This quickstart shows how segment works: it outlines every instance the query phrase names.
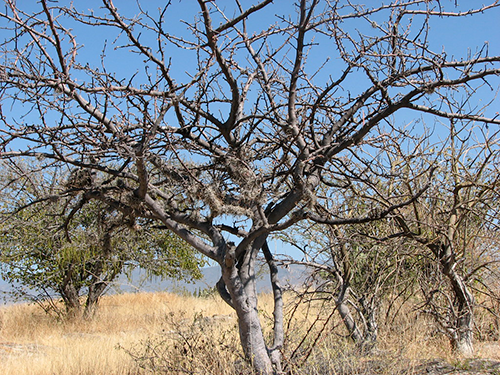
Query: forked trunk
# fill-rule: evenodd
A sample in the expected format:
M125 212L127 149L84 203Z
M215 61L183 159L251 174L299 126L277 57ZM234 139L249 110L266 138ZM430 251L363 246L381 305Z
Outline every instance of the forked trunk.
M282 322L280 313L282 307L280 289L274 280L273 289L275 297L275 313L274 342L272 347L267 347L258 313L258 301L255 280L255 258L257 251L251 248L236 265L230 257L226 257L226 262L222 265L222 277L217 286L222 298L235 309L238 318L239 334L243 351L247 359L253 367L256 373L266 375L281 372L281 357L280 350L282 345L283 335ZM270 273L275 276L275 268Z
M88 319L92 318L97 308L98 302L100 298L104 293L109 282L113 281L122 268L121 262L116 266L109 268L105 272L105 264L108 263L113 252L111 240L113 226L111 225L107 228L102 240L102 252L101 256L88 271L92 276L90 284L83 314L84 319Z
M66 310L66 314L70 317L74 317L78 316L81 312L81 305L79 295L79 290L75 286L72 279L73 268L71 266L66 272L65 277L62 282L59 286L59 293L63 300Z
M88 295L87 297L83 314L84 319L88 319L92 318L96 310L98 302L100 298L104 292L106 287L106 283L102 282L97 283L93 284L89 287Z
M358 345L364 341L363 335L350 311L349 306L343 301L337 301L336 306L342 320L346 328L349 333L349 335L352 339Z
M449 335L452 347L458 354L466 357L470 357L474 354L473 339L473 314L474 297L468 288L464 280L456 271L456 267L457 263L453 252L450 246L441 244L432 248L435 254L438 258L440 262L443 274L447 277L451 284L454 300L453 304L454 316L454 321L449 330Z
M366 305L365 299L360 300L361 308L357 311L361 315L364 326L360 328L355 318L352 314L348 302L350 291L350 287L351 273L350 264L348 260L348 250L345 241L339 248L341 255L340 259L341 263L341 267L336 266L340 263L336 260L337 256L333 255L334 263L333 273L339 285L338 292L335 301L336 308L348 332L350 337L359 349L364 352L372 349L375 343L376 337L376 323L371 321L374 319L373 311L369 311ZM339 231L334 229L335 238L341 238Z
M377 333L377 326L373 320L373 314L369 314L363 305L358 313L363 315L364 329L360 329L347 303L347 291L343 291L337 296L336 305L337 310L351 338L361 352L368 352L373 349L376 343Z

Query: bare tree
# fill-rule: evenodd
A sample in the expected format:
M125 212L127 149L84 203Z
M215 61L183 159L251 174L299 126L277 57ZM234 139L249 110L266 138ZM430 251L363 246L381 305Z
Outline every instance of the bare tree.
M349 162L345 169L350 175L350 182L341 201L345 202L347 197L356 197L362 204L377 207L380 203L387 206L392 205L402 196L412 196L416 198L407 206L396 209L389 215L395 225L388 225L381 234L364 232L364 236L384 242L398 238L407 238L405 246L411 249L404 257L420 258L420 276L421 290L426 300L421 306L439 322L440 330L448 336L454 349L461 354L469 356L473 354L473 342L475 295L490 295L494 288L491 276L497 272L497 260L496 233L498 229L498 159L500 155L498 132L452 120L446 136L445 125L441 123L439 136L445 139L436 139L435 134L427 129L422 136L405 137L398 131L386 134L371 143L373 160L370 164Z
M424 246L433 256L445 281L434 274L423 289L426 298L425 309L433 315L457 352L470 357L473 353L473 342L475 294L488 292L488 282L481 277L481 273L497 268L494 253L495 249L487 245L492 234L498 230L499 173L498 168L500 153L498 132L489 132L462 124L457 124L452 120L449 129L449 138L432 148L434 159L430 163L438 163L436 174L431 186L420 199L404 210L400 210L394 217L403 235ZM418 187L421 182L422 169L430 167L428 160L417 160L402 156L400 146L395 146L398 161L393 159L394 164L406 171L405 178L398 188L410 191ZM471 287L475 283L479 283L477 287Z
M77 189L87 200L98 199L132 219L142 217L159 221L221 267L220 294L237 312L241 342L246 356L258 373L280 372L283 337L282 296L267 238L306 218L335 225L384 217L413 198L407 197L353 219L315 208L331 199L318 188L342 189L345 178L342 161L356 156L352 150L363 145L365 137L392 116L406 110L452 119L466 119L488 124L500 124L488 109L462 105L476 93L493 96L487 91L498 82L500 56L490 56L486 45L463 57L448 53L440 46L433 50L430 20L458 17L469 17L499 8L498 1L465 12L451 3L422 0L400 1L366 7L347 1L300 0L297 4L273 4L271 0L263 0L245 8L240 0L230 4L199 0L197 12L184 4L139 2L132 8L120 8L110 0L95 1L93 10L82 9L80 4L42 0L36 7L23 8L19 1L7 0L2 14L2 62L0 66L2 105L1 158L32 157L53 159L82 170L98 170L104 177L89 185L81 184ZM275 302L273 335L270 344L265 341L258 315L254 265L261 251L270 267ZM176 23L179 14L186 15L186 23Z
M306 238L309 260L298 262L315 268L337 280L334 290L337 294L336 306L352 338L357 342L363 342L364 337L349 308L341 303L349 300L349 290L357 291L351 285L353 276L358 271L360 277L375 288L366 295L372 299L377 298L376 291L381 285L376 279L380 276L386 281L391 274L403 271L398 265L381 272L362 270L363 262L345 261L356 254L353 246L374 250L378 254L371 254L374 266L382 248L388 259L400 259L403 264L415 264L404 277L412 289L418 281L424 298L420 308L434 317L441 331L448 336L453 348L462 355L472 356L473 350L475 295L495 297L495 276L498 272L498 250L497 245L499 186L498 160L500 153L498 132L452 121L446 136L444 123L440 125L440 140L428 129L422 136L409 137L397 131L379 137L370 144L370 160L365 156L344 163L344 172L349 182L329 211L336 214L341 210L355 217L360 215L352 212L364 206L376 211L381 206L392 206L403 197L414 197L409 205L394 210L386 220L360 225L349 225L329 235L325 228L317 228ZM315 242L327 247L312 252Z
M323 302L325 308L318 310L318 314L332 318L332 312L337 312L349 336L361 352L368 353L377 345L378 329L384 315L389 326L403 305L414 295L414 291L418 289L418 272L412 267L417 250L402 236L392 236L398 229L391 219L383 219L361 224L353 224L340 226L329 226L313 224L309 221L303 221L283 235L282 239L299 249L303 255L301 260L290 258L282 260L286 264L299 264L307 267L310 275L296 291L298 295L296 299L298 304ZM343 196L336 197L332 204L338 207L339 202L347 209L343 216L356 218L366 211L366 206L371 204L374 197L365 196L366 192L357 191L353 186L357 180L351 178L351 189L345 189ZM321 334L326 335L331 332L320 317L314 318L312 325L322 325ZM364 181L365 190L370 190L371 185ZM312 327L306 332L318 334Z

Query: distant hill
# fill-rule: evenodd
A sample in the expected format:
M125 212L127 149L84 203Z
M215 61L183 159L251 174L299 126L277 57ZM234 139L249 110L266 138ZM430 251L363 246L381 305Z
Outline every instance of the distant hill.
M125 275L122 275L109 287L108 294L120 293L151 292L166 291L179 294L186 293L190 294L214 287L220 277L220 268L217 266L202 268L203 275L202 279L189 282L169 279L164 279L157 277L147 278L144 270L138 269L133 271L130 281ZM305 278L307 274L305 266L295 265L280 268L279 273L281 285L284 286L290 285L295 286L300 284ZM269 274L266 268L262 267L259 271L258 275L257 286L259 292L271 292L271 287L269 279ZM9 304L14 302L9 293L14 288L0 278L0 304Z
M155 277L151 279L146 279L144 271L140 270L135 271L130 281L123 275L118 280L113 287L117 293L125 292L142 291L167 291L175 293L193 293L205 289L213 288L221 277L220 268L217 266L202 268L203 275L202 279L189 282L187 281L180 281ZM288 267L281 267L279 271L280 282L283 286L288 285L298 285L306 278L306 267L298 265L292 265ZM271 287L269 277L269 273L263 266L258 273L257 287L259 292L271 292Z

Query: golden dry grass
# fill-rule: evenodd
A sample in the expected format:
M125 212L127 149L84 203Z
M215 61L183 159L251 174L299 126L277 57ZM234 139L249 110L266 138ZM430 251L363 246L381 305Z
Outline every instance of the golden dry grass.
M229 306L217 299L198 299L165 293L143 293L108 296L103 298L97 314L92 321L75 320L61 321L49 316L38 307L23 304L4 307L0 310L1 327L0 336L0 373L6 375L37 374L35 375L56 374L72 375L81 374L104 374L115 375L140 373L137 365L126 352L118 347L129 348L136 347L142 341L160 336L172 329L171 323L177 321L191 321L196 316L228 315L233 314Z
M55 319L36 306L21 304L0 308L0 374L5 375L88 375L92 374L131 375L158 373L178 374L183 372L188 373L222 375L239 373L246 374L250 371L241 357L234 313L219 297L200 298L164 293L139 293L103 297L96 317L90 321ZM452 364L460 359L453 358L446 340L435 332L432 324L423 317L409 313L399 314L396 323L390 327L381 327L377 350L368 356L361 356L343 336L342 325L337 321L327 323L332 334L320 336L314 351L308 356L307 343L315 339L312 333L302 349L298 351L288 368L291 374L342 374L375 373L381 374L416 373L420 363L440 358ZM285 362L289 359L315 316L314 311L302 308L295 313L284 354ZM478 357L500 360L500 350L497 342L477 343ZM271 296L260 296L264 326L270 325L270 308L272 301ZM307 357L307 362L300 361Z

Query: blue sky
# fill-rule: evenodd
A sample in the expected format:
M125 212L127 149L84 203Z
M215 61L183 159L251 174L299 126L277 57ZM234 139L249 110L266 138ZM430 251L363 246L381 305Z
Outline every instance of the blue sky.
M500 7L481 14L460 18L435 17L431 22L430 39L434 50L439 53L444 45L449 56L466 56L470 53L474 54L488 41L489 55L500 55ZM107 38L107 48L112 58L106 60L107 70L116 72L118 78L125 78L142 69L143 65L141 58L136 55L131 55L128 48L118 51L114 50L116 34L110 33L108 28L86 27L74 27L74 31L80 41L84 46L79 52L79 57L91 66L100 66L100 55L103 48L103 40ZM172 12L167 13L167 21L169 25L174 25L173 30L178 31L182 34L187 32L187 26L179 21L183 19L188 22L192 20L192 11L198 8L197 1L179 0L172 0ZM332 57L330 74L334 77L340 73L336 71L335 52L331 45L322 45L311 53L310 64L320 66L327 57ZM264 11L264 16L258 18L258 22L255 26L265 26L275 21L274 15L284 15L293 2L285 0L276 0L268 12ZM172 69L180 76L184 76L185 71L193 71L195 66L188 53L182 56L180 51L176 50L173 60ZM132 16L135 8L135 1L121 1L115 0L116 5L122 10ZM483 3L474 0L459 1L461 9L472 9ZM358 20L354 23L345 26L353 29L369 30L371 26ZM440 0L445 11L455 11L454 1ZM393 120L398 123L406 123L415 119L402 113ZM83 7L98 9L100 2L95 0L85 2ZM271 245L272 249L278 252L289 252L288 248L283 247L278 243ZM152 9L158 4L166 4L162 1L147 1L148 6ZM498 112L498 99L495 105L488 110L490 114ZM26 9L38 9L39 5L34 2L30 2ZM218 2L221 6L234 3L228 0ZM491 95L490 89L485 86L484 91L485 95ZM26 2L18 1L20 8L25 6ZM82 7L82 2L74 2L78 7ZM357 89L353 81L353 92ZM418 20L420 16L415 19L416 24ZM37 121L36 117L30 120ZM5 21L0 21L0 26ZM317 79L325 79L324 76Z
M432 49L439 53L444 47L449 56L466 56L470 53L475 53L487 43L491 55L500 55L500 8L495 8L484 13L465 17L435 17L431 19L430 41ZM83 27L67 23L76 35L79 43L84 46L78 52L80 61L87 62L90 66L99 67L101 55L105 42L109 57L105 61L108 70L116 73L118 78L126 78L137 72L141 73L143 66L141 57L129 53L130 49L116 50L120 40L115 31L105 27ZM198 7L197 2L193 0L173 0L171 8L166 14L165 20L171 32L177 32L181 35L188 35L187 25L180 20L191 22ZM312 68L321 65L329 57L333 59L329 62L329 72L334 79L341 71L336 72L336 67L341 68L345 66L336 64L337 55L332 44L325 37L320 46L312 50L308 64ZM277 0L259 16L255 28L264 27L276 21L275 15L296 14L291 10L293 2ZM181 79L186 77L184 72L195 73L196 67L191 54L187 51L183 57L183 50L175 49L172 56L172 71ZM367 21L357 20L353 22L346 21L344 26L354 34L356 30L372 32ZM134 1L114 1L120 10L131 17L138 11ZM82 9L93 9L97 11L100 7L100 0L91 0L75 4ZM473 9L483 3L473 0L459 1L461 10ZM456 11L454 0L440 0L444 11ZM40 9L40 5L35 2L24 3L19 1L19 6L27 10ZM156 14L156 4L164 5L165 1L142 2L147 5L153 15ZM229 0L218 1L219 6L224 9L227 4L234 4ZM422 16L416 16L414 23L417 25ZM319 76L320 81L327 78ZM142 39L149 38L143 34ZM0 18L0 25L4 23ZM382 23L382 14L379 18ZM388 16L386 11L383 16ZM366 2L371 4L376 2Z

